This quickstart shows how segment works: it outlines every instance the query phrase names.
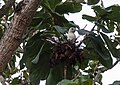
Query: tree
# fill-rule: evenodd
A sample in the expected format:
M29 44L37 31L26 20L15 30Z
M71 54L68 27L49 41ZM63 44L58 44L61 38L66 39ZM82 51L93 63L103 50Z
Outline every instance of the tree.
M62 0L46 0L40 1L42 0L25 0L21 2L15 7L15 0L3 0L5 4L0 10L0 39L1 37L0 44L0 69L2 81L3 85L6 82L13 85L20 84L26 84L39 85L40 80L46 80L46 85L90 85L98 83L101 84L102 75L100 74L112 68L120 61L119 57L120 53L116 46L119 45L120 40L118 36L120 31L119 27L120 17L120 5L113 5L109 7L105 8L101 0L89 0L85 1L83 0L67 0L63 3ZM76 13L81 11L84 4L91 6L91 10L94 10L96 16L83 15L82 18L87 20L94 24L94 26L90 31L82 29L72 21L68 21L63 14ZM77 37L75 42L70 42L67 38L66 34L70 27L76 28L80 36L84 36L80 42L77 42ZM112 39L107 35L115 31L119 32L114 36L114 39ZM17 57L21 58L19 63L19 67L16 67L15 62ZM22 74L17 77L13 78L14 77L10 76L15 74L18 72ZM117 59L115 63L113 63L112 57ZM85 76L80 70L87 73ZM116 82L119 83L119 81Z

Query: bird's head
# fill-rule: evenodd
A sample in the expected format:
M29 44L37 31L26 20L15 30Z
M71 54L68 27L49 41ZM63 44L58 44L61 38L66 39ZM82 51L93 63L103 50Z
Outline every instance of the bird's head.
M76 28L72 27L69 29L69 32L74 33L76 30Z

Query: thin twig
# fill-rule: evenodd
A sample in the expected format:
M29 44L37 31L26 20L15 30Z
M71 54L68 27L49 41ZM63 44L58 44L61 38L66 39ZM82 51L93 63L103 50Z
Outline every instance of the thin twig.
M86 24L83 29L85 29L87 26L87 24Z
M96 28L96 23L91 30L92 31L94 31L95 26Z

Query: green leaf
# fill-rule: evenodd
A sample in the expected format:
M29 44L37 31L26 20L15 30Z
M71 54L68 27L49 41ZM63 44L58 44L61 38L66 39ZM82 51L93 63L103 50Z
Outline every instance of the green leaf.
M42 33L39 33L37 34L30 39L29 40L25 48L25 52L21 61L21 65L24 65L25 62L27 68L28 68L30 74L30 78L32 85L39 85L40 80L43 80L47 78L50 70L49 60L51 53L50 55L51 51L51 48L50 50L51 46L51 43L50 42L46 42L45 44L45 41L41 39L40 34ZM32 62L32 61L35 63L34 65Z
M74 13L79 12L82 10L82 5L80 3L74 2L66 2L62 4L57 6L55 10L57 13L62 14Z
M120 81L114 81L113 84L109 84L112 85L120 85Z
M26 80L30 77L29 76L27 71L23 71L23 76Z
M108 29L112 32L114 32L115 26L115 25L114 21L110 20L110 22L106 24L110 24L108 25Z
M108 11L103 8L99 6L93 6L92 8L95 12L97 16L100 16L103 20L106 15L107 15Z
M89 66L94 70L98 64L98 61L94 61L92 60L90 61L89 62Z
M46 81L46 85L58 85L56 84L64 78L64 77L63 73L64 75L63 70L64 72L64 65L62 64L58 64L60 65L57 65L53 68L51 68L49 75Z
M45 23L46 24L50 22L51 22L50 17L51 17L50 13L44 13L44 10L43 9L39 11L37 11L32 20L31 25L32 27L36 28L40 28L41 24Z
M81 75L79 79L79 83L81 84L78 85L92 85L93 83L93 79L91 79L89 75Z
M97 24L98 29L102 29L103 32L107 33L111 33L109 29L108 29L103 25Z
M49 10L54 11L56 7L56 6L60 4L62 0L43 0L42 5L44 7Z
M78 85L78 80L76 80L74 81L65 79L61 81L57 84L60 85Z
M11 84L14 85L16 85L20 83L20 79L18 77L13 79Z
M99 60L105 67L110 68L111 67L113 62L111 56L111 55L109 51L105 46L105 45L100 36L93 36L91 37L92 41L92 42L96 52L99 56Z
M116 49L116 45L114 45L114 43L110 40L108 36L100 32L100 33L102 36L104 40L107 45L108 48L111 53L112 53L113 57L118 58L119 58L119 50Z
M32 85L39 85L40 80L44 80L47 79L48 75L49 75L50 69L49 61L50 53L46 52L42 52L41 56L40 54L39 57L39 62L36 64L32 64L30 71L30 78Z
M30 68L31 66L31 61L35 58L39 51L39 50L44 42L41 40L40 33L37 34L33 36L33 37L29 39L25 47L23 56L20 62L20 67L21 69L24 68L24 63L26 63L27 68Z
M88 44L87 46L84 50L83 52L83 56L87 56L88 57L88 61L89 63L89 60L97 60L98 56L95 51L94 49L92 44L91 43L92 46L89 48ZM88 64L87 62L86 65L87 68ZM90 42L91 42L91 41L90 40Z
M63 78L64 80L64 65L65 67L64 63L61 63L51 68L49 75L46 82L46 85L57 85L59 81L60 82ZM71 66L67 66L66 79L72 79L73 75L73 71L74 72L72 67Z
M82 15L82 18L87 20L91 22L95 22L97 20L96 17L91 16L87 15L83 14L85 15Z
M112 5L114 6L111 6L105 9L111 12L107 14L109 15L106 16L107 19L112 20L118 22L120 22L120 15L119 17L120 13L120 6L116 5Z
M53 12L52 15L54 19L54 24L58 26L66 27L66 24L70 23L69 22L64 16L57 13L58 12Z
M100 0L87 0L88 5L93 5L97 4Z
M25 63L26 63L28 69L30 74L30 78L32 85L39 85L40 80L44 80L47 79L48 75L50 71L50 67L49 63L51 52L51 48L50 50L51 46L51 43L42 41L39 41L38 45L37 43L36 43L38 46L38 48L40 44L41 47L39 49L39 53L37 50L38 53L33 54L35 55L32 54L26 57L29 57L27 58ZM36 47L33 47L31 45L32 49L30 50L33 50L37 48L37 46L35 45L32 45Z
M37 55L32 61L32 63L37 64L39 60L39 57L42 51L45 44L45 43L41 46L40 50Z
M37 55L32 56L34 57L29 57L29 60L28 58L26 62L29 62L29 66L30 78L32 85L39 85L40 80L44 80L47 79L48 75L50 71L50 65L49 64L51 52L51 44L52 43L48 42L41 41L40 43L39 41L39 45L41 42L42 45L39 49L39 53L37 53Z
M67 29L65 27L55 26L54 27L57 31L58 32L61 34L65 34L67 31Z
M84 0L75 0L75 2L79 3L86 2Z

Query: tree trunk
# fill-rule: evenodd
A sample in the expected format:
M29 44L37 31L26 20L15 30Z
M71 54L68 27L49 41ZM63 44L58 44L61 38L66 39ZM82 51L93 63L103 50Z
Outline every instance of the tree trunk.
M18 47L20 44L22 39L22 35L23 35L25 30L26 30L32 19L32 18L36 11L40 2L42 1L40 0L28 0L27 4L25 6L20 12L20 13L14 15L13 22L12 20L10 27L9 25L9 29L7 29L5 33L0 42L0 72L3 72L8 62L12 59L12 55L13 55L15 51Z

